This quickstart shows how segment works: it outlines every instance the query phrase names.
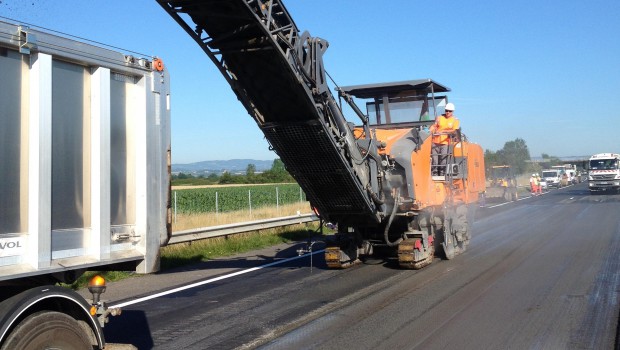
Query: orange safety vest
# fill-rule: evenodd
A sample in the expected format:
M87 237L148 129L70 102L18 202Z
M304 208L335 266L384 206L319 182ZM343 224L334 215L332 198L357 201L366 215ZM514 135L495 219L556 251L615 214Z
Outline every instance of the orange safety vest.
M432 133L439 133L452 132L459 129L460 125L459 121L456 117L452 117L448 118L444 115L441 115L436 118L435 124L431 128ZM436 144L448 144L449 140L449 135L445 134L440 135L434 135L432 141Z

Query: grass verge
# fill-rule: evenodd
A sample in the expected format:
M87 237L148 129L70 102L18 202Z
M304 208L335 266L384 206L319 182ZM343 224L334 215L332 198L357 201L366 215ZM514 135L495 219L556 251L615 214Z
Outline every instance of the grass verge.
M308 202L297 203L282 205L278 207L265 207L257 208L251 211L247 210L242 210L230 212L221 212L216 214L212 212L187 214L178 214L173 217L173 232L196 228L244 222L256 220L267 219L295 215L299 213L310 213L311 209Z

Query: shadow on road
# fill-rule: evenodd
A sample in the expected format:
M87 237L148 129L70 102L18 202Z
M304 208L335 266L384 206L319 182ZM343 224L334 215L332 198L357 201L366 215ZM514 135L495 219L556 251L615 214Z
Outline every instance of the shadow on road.
M112 322L105 325L104 332L107 343L132 344L141 350L146 349L151 349L155 346L151 335L151 331L144 311L125 310L120 317L115 317Z

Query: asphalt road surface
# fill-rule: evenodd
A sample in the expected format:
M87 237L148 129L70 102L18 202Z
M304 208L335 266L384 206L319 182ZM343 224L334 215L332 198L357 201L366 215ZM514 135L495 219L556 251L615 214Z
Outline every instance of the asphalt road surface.
M401 270L394 259L388 256L372 258L348 270L327 270L320 254L314 255L311 268L309 256L291 260L299 246L293 245L195 265L173 272L131 279L110 285L106 297L123 306L123 314L112 319L106 329L107 341L134 344L140 349L492 349L617 349L620 279L620 195L590 195L584 183L498 206L489 203L478 210L472 241L465 253L449 261L436 258L433 264L419 271ZM255 267L276 262L263 268ZM319 242L313 248L322 249Z

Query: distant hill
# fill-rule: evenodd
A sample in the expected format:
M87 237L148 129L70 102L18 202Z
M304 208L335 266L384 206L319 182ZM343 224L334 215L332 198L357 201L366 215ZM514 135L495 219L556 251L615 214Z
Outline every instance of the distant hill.
M229 160L219 160L205 161L183 164L172 164L172 173L175 174L181 173L192 174L208 174L213 173L220 174L224 172L235 173L245 173L246 169L249 164L254 164L258 173L272 168L273 160L236 159L235 159Z

